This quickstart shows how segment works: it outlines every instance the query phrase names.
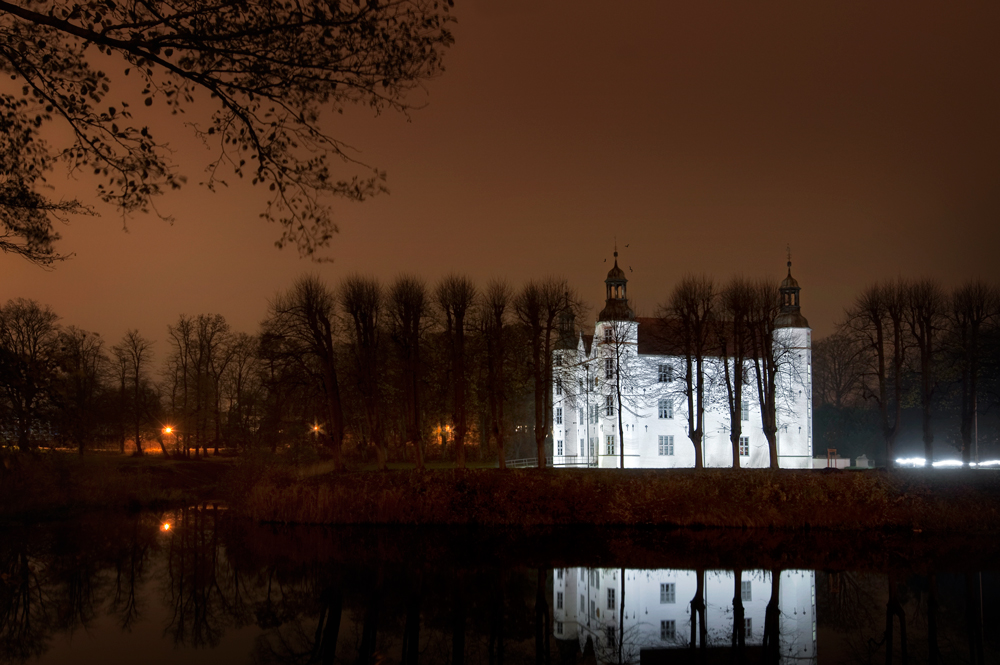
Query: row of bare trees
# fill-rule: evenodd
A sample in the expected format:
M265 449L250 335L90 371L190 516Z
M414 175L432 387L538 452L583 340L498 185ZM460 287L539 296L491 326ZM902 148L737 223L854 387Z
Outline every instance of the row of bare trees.
M406 274L385 285L375 279L354 274L333 288L314 276L303 277L272 300L257 335L235 332L220 314L182 315L169 326L164 366L154 367L153 344L133 329L109 350L98 335L60 326L54 312L31 301L13 301L0 311L0 370L5 398L2 411L6 444L27 450L45 441L69 442L81 451L97 442L115 442L123 452L130 440L139 454L153 441L166 453L197 454L221 448L277 447L311 439L326 449L340 467L345 443L365 456L370 449L383 469L391 456L411 458L423 468L428 444L438 441L459 466L465 466L468 446L476 443L480 457L493 445L502 466L511 436L530 442L543 465L551 412L551 359L559 317L576 316L580 308L563 279L530 282L519 290L499 279L480 287L464 276L450 275L433 286Z
M958 431L947 438L960 450L963 462L969 464L975 451L977 422L983 402L989 407L998 403L996 378L1000 363L1000 288L980 280L971 280L948 292L930 279L910 280L897 278L870 285L857 297L833 336L816 343L816 401L836 410L872 410L889 465L894 461L896 444L906 420L906 412L919 410L920 432L927 464L935 459L935 420L957 413Z
M508 438L513 432L532 430L540 465L545 463L545 442L551 415L552 354L560 315L576 316L580 306L562 279L529 282L519 292L503 280L491 280L483 289L464 276L449 275L432 287L414 276L402 275L386 287L373 277L349 276L334 290L315 277L303 277L272 301L262 328L261 360L269 365L269 388L275 393L297 393L301 396L283 403L314 404L317 438L328 448L339 467L345 440L375 451L378 465L384 468L390 456L391 441L422 469L426 460L426 445L433 436L450 436L455 463L464 468L474 423L481 455L492 440L500 465L504 466ZM527 425L527 401L533 403L533 426Z

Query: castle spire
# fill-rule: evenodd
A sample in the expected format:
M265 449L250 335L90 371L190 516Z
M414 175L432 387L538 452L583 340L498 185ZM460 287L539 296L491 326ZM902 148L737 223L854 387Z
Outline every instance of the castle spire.
M608 273L606 280L606 307L600 312L599 320L603 321L620 320L634 320L634 312L628 307L627 292L627 280L623 271L618 265L617 261L618 255L617 246L615 242L614 261L614 266Z
M805 328L809 327L807 320L801 313L800 309L799 294L801 289L797 281L791 274L791 255L789 247L788 252L787 268L789 272L779 287L781 303L781 309L775 320L775 328Z

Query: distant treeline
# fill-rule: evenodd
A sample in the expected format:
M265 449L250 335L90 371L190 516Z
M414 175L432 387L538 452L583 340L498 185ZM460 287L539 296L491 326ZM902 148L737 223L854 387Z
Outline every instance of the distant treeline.
M980 460L1000 458L998 415L1000 404L1000 296L997 285L978 280L969 281L948 293L933 281L896 279L871 285L848 307L834 334L813 344L816 451L836 447L841 455L876 454L878 461L912 455L940 460L948 449L967 463L978 453Z
M411 460L422 466L427 459L453 459L463 466L468 453L473 459L535 456L537 428L544 442L545 421L535 428L534 390L549 394L552 349L560 317L580 315L580 306L563 279L530 282L517 291L499 279L481 288L465 277L450 275L434 286L408 275L385 285L372 278L352 275L333 289L315 276L305 276L274 298L256 333L235 332L220 314L182 315L169 327L165 354L134 329L110 346L99 335L61 324L49 307L24 299L10 300L0 311L0 447L26 451L52 445L142 453L151 449L186 456L209 452L288 449L308 455L324 449L341 465L343 454L368 461Z

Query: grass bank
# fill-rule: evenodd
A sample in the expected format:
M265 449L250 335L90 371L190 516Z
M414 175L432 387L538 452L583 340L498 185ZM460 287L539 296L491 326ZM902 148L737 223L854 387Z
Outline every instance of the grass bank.
M31 455L17 455L0 458L0 521L32 521L70 517L87 511L156 508L162 508L222 498L227 478L234 465L233 459L209 457L196 460L165 459L160 455L137 457L114 454L90 454L82 456L64 453L46 453Z
M289 473L263 471L235 483L239 489L229 504L239 514L259 522L299 524L465 525L533 527L567 525L701 527L864 530L872 528L983 533L1000 533L1000 473L985 471L895 471L835 472L707 469L641 470L526 469L522 470L465 470L358 472L320 475L304 479Z

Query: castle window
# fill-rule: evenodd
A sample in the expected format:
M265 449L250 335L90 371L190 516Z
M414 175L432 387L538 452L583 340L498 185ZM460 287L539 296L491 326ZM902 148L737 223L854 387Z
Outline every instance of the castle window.
M658 455L663 456L670 456L674 455L674 435L660 435L658 438Z
M748 400L743 400L741 403L741 421L749 421L749 404Z
M612 328L606 327L604 330L604 343L612 343L612 337L613 333Z
M747 580L745 581L741 581L741 600L744 602L752 602L751 581Z
M591 437L589 444L589 455L592 459L595 455L595 451L598 437Z
M658 367L658 382L663 383L667 383L673 381L673 369L671 365L665 364L659 364Z
M557 366L562 366L562 355L558 353L554 355L554 365Z
M606 404L605 406L606 416L614 416L614 409L613 396L607 394L606 399Z
M563 456L563 440L557 440L557 448L556 455L559 456Z
M751 618L744 618L744 632L745 638L752 638L752 622Z
M615 598L616 592L615 588L608 588L607 609L612 610L616 609L615 604Z
M606 455L616 455L615 448L615 435L606 435Z
M563 622L557 621L556 623L555 621L556 634L560 635L563 634Z
M556 389L555 391L557 396L562 396L563 392L562 380L558 378L556 380Z
M676 587L675 583L660 583L660 604L672 604L676 602Z
M563 424L563 411L561 407L556 407L555 414L556 424Z
M605 376L606 380L612 380L614 377L614 360L611 358L606 358L605 361Z
M750 445L748 436L741 436L739 439L739 456L744 457L748 457L750 454Z
M676 624L675 620L661 620L660 625L660 639L664 641L674 641L676 638Z
M581 407L579 408L578 409L578 416L577 423L583 423L583 408Z
M674 415L673 408L673 403L671 399L660 399L658 403L658 417L661 419L673 419Z
M564 606L563 596L563 592L557 592L556 597L556 609L562 610Z
M585 442L584 438L580 438L579 443L579 453L580 457L585 456Z

